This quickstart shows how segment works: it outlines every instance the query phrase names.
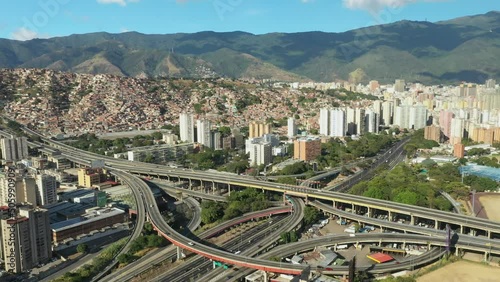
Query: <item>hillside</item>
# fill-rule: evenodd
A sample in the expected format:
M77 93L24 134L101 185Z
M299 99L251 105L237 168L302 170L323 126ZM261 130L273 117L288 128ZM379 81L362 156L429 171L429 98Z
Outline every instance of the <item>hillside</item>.
M63 71L96 74L100 73L139 77L194 77L271 78L282 80L304 80L329 81L348 78L349 73L359 68L364 70L368 78L388 82L398 78L426 83L467 81L482 82L488 77L500 78L500 70L496 58L500 57L500 12L490 12L486 14L433 23L425 22L402 21L390 24L369 27L340 33L311 32L293 33L273 33L258 35L242 32L203 32L188 34L147 35L134 32L117 34L95 33L45 39L36 39L24 42L4 39L0 39L0 68L46 68Z

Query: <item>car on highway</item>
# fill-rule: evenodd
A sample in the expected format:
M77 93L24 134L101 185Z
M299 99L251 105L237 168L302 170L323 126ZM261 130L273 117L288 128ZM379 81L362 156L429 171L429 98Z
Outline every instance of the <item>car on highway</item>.
M192 242L188 242L188 245L193 246L194 246L194 243Z

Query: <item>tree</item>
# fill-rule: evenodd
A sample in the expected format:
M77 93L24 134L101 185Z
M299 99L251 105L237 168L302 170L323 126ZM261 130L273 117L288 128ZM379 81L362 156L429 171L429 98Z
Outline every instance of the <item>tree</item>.
M208 224L216 221L222 218L224 214L224 207L222 204L212 201L203 201L202 204L201 219L204 224Z
M305 225L309 225L314 223L319 220L320 216L320 215L319 211L315 208L314 207L306 206L304 210L304 223Z
M122 264L127 264L133 261L135 257L127 253L123 253L125 254L120 254L117 258L118 262Z
M77 252L82 253L87 253L89 248L88 245L84 244L79 244L77 247Z

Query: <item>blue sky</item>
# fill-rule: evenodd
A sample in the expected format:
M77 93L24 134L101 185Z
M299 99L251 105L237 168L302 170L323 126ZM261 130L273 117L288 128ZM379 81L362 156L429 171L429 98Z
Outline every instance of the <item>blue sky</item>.
M462 16L480 14L499 9L498 0L14 0L5 0L1 2L0 19L0 38L25 40L37 37L42 38L103 31L114 33L130 31L152 34L161 34L183 32L195 32L208 30L219 31L233 31L238 30L254 33L315 31L338 32L371 25L388 23L404 19L438 21Z

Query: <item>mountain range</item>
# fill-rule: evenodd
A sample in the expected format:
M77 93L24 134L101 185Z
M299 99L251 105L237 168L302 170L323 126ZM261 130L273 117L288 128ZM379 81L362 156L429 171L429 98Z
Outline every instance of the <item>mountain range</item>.
M489 78L500 78L500 12L493 11L485 14L465 17L434 23L423 21L403 21L357 29L341 33L311 32L289 33L271 33L259 35L243 32L202 32L189 34L183 33L159 35L150 35L133 32L113 34L103 32L23 41L0 39L0 68L45 68L71 72L96 74L100 73L139 77L218 77L272 79L290 81L331 81L352 79L356 82L364 82L374 79L384 82L391 82L395 79L426 83L440 83L465 81L482 83Z

